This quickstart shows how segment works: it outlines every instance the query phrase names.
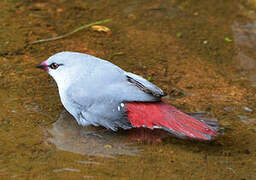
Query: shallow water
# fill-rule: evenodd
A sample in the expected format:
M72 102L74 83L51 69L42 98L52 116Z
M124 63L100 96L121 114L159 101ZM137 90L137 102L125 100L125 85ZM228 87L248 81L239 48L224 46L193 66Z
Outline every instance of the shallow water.
M256 77L255 35L256 0L222 1L218 0L208 1L201 0L141 1L106 1L78 0L72 3L64 0L52 1L9 0L0 2L1 11L0 38L0 114L0 179L16 178L21 179L101 179L105 178L140 179L255 179L256 173L256 97L255 93ZM92 127L84 128L78 127L73 118L66 113L60 102L55 82L45 73L33 67L54 53L65 50L83 52L111 61L126 70L142 75L165 90L170 96L165 101L186 112L206 112L209 117L218 119L221 126L226 128L215 141L208 143L180 140L169 137L156 144L131 142L126 132L115 133ZM90 29L86 29L64 39L32 45L30 43L36 40L54 37L67 33L82 25L111 17L112 21L103 25L111 29L112 33L96 32Z

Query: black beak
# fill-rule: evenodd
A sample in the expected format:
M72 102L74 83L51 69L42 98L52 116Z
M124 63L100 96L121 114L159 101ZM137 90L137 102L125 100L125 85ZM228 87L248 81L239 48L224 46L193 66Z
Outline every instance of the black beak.
M38 65L37 64L36 68L44 69L44 70L49 66L42 64Z

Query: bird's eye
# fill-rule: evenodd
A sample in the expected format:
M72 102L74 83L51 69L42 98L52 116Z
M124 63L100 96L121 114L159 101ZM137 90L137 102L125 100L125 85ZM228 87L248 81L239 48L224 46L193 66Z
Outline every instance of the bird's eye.
M52 69L56 69L60 66L56 63L53 63L48 66Z

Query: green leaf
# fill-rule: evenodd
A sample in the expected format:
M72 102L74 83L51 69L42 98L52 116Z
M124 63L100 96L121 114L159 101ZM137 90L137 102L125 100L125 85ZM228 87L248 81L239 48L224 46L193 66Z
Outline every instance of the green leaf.
M230 37L225 37L225 41L230 42L232 42L232 39L228 38Z
M182 33L178 32L177 34L176 32L176 37L179 38L183 37L182 36Z

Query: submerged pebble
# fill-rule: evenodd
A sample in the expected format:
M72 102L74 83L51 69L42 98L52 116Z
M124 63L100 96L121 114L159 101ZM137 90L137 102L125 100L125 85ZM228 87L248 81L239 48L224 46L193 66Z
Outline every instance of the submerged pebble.
M243 123L247 124L251 123L255 123L256 125L256 119L254 118L249 118L248 116L242 115L237 115Z
M230 106L226 106L225 108L224 106L224 110L228 112L230 112L234 111L234 108Z
M54 169L53 172L61 172L65 171L76 172L80 172L80 170L79 169L67 168L62 168L58 169Z
M81 164L89 165L93 164L94 165L102 165L102 163L90 161L75 161Z
M245 106L243 108L244 110L249 112L253 112L254 111L250 108Z

